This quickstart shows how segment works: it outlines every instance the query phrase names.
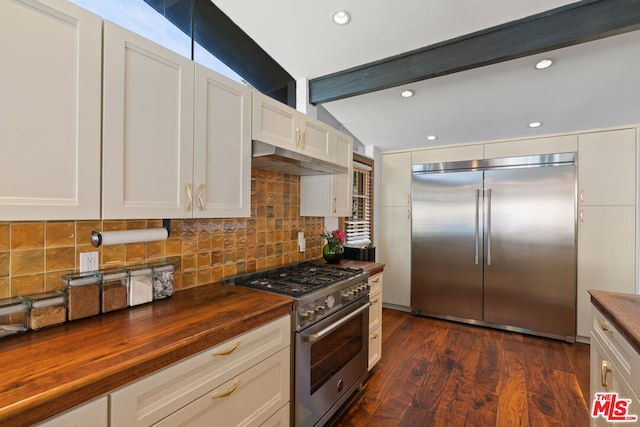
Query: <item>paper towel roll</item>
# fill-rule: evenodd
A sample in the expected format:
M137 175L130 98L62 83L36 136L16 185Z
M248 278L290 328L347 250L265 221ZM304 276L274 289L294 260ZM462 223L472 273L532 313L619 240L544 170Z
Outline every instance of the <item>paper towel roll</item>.
M103 245L111 245L144 242L163 240L166 240L168 236L168 230L165 228L157 228L153 229L130 230L120 231L92 232L91 243L96 247Z

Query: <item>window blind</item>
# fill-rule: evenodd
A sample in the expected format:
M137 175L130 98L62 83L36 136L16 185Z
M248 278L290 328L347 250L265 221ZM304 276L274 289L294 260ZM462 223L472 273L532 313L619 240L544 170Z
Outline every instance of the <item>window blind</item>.
M345 219L346 246L357 247L364 247L371 245L372 213L372 187L373 183L372 168L366 165L354 161L353 180L353 190L352 215Z

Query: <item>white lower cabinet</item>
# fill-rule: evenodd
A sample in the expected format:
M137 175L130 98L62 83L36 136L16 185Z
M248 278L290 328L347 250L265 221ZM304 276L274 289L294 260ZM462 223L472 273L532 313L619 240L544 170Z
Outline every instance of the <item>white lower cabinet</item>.
M139 380L109 394L111 426L192 425L258 425L265 422L281 410L290 401L290 316L286 316L248 332Z
M369 310L369 353L368 368L370 371L382 357L382 301L383 279L383 272L370 277L368 281L370 288L370 294L369 298L371 303Z
M617 399L630 399L631 403L627 407L627 415L635 415L640 416L640 403L637 395L640 364L640 356L629 343L601 312L592 306L592 321L590 351L590 392L591 396L590 411L593 411L593 401L597 393L613 392L617 393ZM591 426L629 425L628 422L615 423L608 420L602 413L599 417L591 418Z
M71 426L78 427L108 427L108 400L107 396L102 396L94 400L74 408L47 420L36 425L39 427L67 427Z
M221 385L213 389L188 405L155 424L154 426L166 426L187 425L195 427L209 427L213 425L227 426L244 425L261 425L270 418L274 411L282 407L289 401L290 359L290 348L285 348L280 351Z

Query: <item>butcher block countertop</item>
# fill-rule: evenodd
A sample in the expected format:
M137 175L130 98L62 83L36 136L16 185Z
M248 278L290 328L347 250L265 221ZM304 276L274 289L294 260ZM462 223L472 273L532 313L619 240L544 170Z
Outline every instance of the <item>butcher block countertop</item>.
M325 265L334 265L341 268L361 268L365 271L369 272L371 277L372 276L379 273L383 271L385 264L382 263L370 262L355 260L343 259L340 263L336 264L328 264L322 259L313 261Z
M109 392L151 373L289 313L292 309L292 298L224 284L212 284L176 292L172 297L147 304L72 322L42 330L0 339L0 426L30 425Z
M621 293L598 290L589 290L592 304L604 315L627 340L634 348L640 354L640 295L634 294Z

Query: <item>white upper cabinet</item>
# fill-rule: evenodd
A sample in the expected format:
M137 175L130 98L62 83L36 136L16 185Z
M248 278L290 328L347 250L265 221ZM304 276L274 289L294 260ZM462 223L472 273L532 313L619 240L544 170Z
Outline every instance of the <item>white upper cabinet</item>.
M251 112L252 98L251 89L231 80L200 65L196 65L195 89L194 168L194 200L193 217L250 217L251 155Z
M300 216L339 217L346 217L352 215L353 165L353 138L345 134L336 131L332 162L347 167L349 172L341 174L312 175L300 177Z
M100 121L102 20L97 16L66 1L58 0L36 1L0 1L0 51L3 60L0 69L0 113L2 120L0 134L0 220L27 220L96 219L100 217Z
M328 161L332 161L334 156L334 132L337 133L332 127L318 120L312 118L300 113L302 117L300 122L301 136L301 152L312 157Z
M105 21L104 28L103 157L103 218L151 218L156 217L177 218L191 215L191 207L195 193L192 185L193 151L194 64L189 60L109 21Z
M202 66L108 21L105 25L104 38L103 186L103 218L142 218L245 217L250 215L251 110L251 90Z
M301 112L271 98L257 91L253 91L253 115L252 138L256 140L289 150L296 151L321 160L331 161L333 156L334 129L328 125L315 119L309 117Z
M580 134L578 138L578 163L579 205L635 205L636 181L636 128Z
M577 135L563 135L557 136L509 141L484 144L484 158L488 159L506 157L511 157L558 153L567 152L577 152Z

